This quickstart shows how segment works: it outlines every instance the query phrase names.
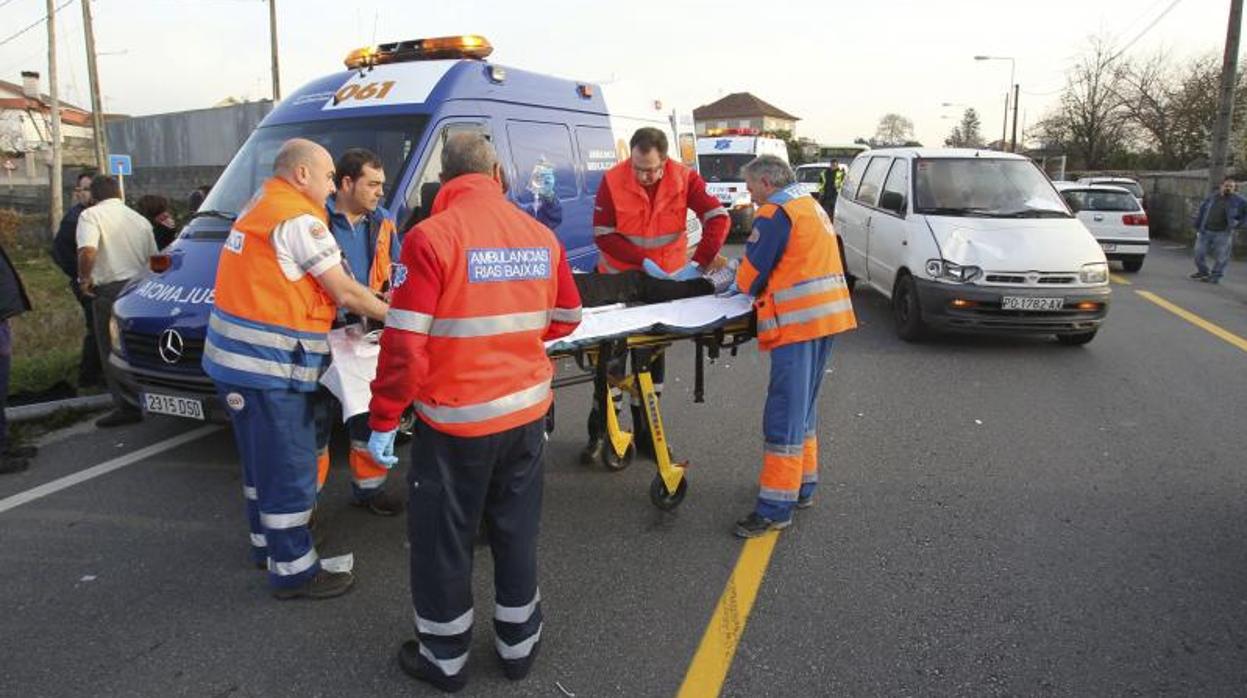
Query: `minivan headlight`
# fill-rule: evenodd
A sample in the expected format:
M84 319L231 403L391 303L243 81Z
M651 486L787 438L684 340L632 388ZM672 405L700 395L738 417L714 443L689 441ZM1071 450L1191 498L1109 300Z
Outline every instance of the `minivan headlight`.
M1100 284L1107 283L1109 278L1108 265L1103 262L1096 262L1083 265L1080 271L1079 277L1081 282L1085 284Z
M981 267L969 265L961 265L941 259L931 259L926 262L925 268L927 275L936 280L951 283L967 283L979 277L982 272Z
M120 324L116 317L110 317L108 326L109 332L109 340L112 351L120 356L122 353L122 333Z

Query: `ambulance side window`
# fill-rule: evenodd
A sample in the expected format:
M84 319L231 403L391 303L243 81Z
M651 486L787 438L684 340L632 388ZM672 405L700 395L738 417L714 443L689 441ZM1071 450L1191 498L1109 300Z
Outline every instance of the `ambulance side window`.
M610 128L586 126L577 126L576 137L579 150L579 155L585 176L584 189L588 196L594 197L606 172L619 161L614 137Z
M455 134L467 132L481 133L488 139L492 139L487 126L478 123L463 122L446 124L441 127L438 133L429 143L428 151L421 166L421 172L412 182L408 189L405 199L410 215L400 230L405 231L428 216L436 193L440 187L441 157L444 144L449 137Z
M530 203L534 197L528 186L535 166L544 159L554 167L556 196L561 200L573 199L579 194L578 177L573 160L571 138L567 126L561 124L515 121L508 121L507 133L517 180L512 187L512 193L520 203Z

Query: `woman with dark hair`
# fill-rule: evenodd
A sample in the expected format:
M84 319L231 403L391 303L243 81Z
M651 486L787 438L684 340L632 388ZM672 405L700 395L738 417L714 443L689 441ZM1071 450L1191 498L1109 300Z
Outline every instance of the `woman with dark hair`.
M150 222L157 246L161 250L168 246L177 236L177 225L166 197L155 195L145 195L136 202L135 209Z

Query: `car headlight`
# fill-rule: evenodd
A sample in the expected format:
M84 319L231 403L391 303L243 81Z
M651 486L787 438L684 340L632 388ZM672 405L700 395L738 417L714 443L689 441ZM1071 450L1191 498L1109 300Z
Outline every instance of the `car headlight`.
M112 351L118 355L122 355L122 333L120 324L116 317L110 317L108 326L109 330L109 340Z
M1108 265L1103 262L1084 264L1079 273L1080 281L1085 284L1100 284L1107 283L1109 279Z
M981 267L969 265L961 265L941 259L931 259L926 262L926 273L932 278L939 281L951 283L967 283L979 277L982 272Z

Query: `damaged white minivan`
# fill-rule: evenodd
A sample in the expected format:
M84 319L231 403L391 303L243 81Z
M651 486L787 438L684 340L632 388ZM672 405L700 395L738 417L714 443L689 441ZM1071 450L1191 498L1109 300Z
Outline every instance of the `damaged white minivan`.
M853 160L836 205L834 225L843 242L849 282L869 285L890 299L896 332L902 340L915 341L931 330L1046 334L1069 346L1091 342L1107 314L1110 298L1108 263L1100 245L1068 207L1045 174L1030 160L1019 155L985 150L900 148L866 151Z

